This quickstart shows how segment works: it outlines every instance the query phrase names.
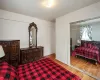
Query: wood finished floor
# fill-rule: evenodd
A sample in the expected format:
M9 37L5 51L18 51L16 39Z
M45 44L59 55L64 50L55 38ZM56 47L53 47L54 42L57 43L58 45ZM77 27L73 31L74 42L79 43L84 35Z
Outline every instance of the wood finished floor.
M76 57L72 57L71 55L71 64L78 68L79 68L86 71L87 72L88 72L92 75L96 76L96 77L100 78L100 64L96 64L98 65L91 63L91 62L86 60L86 58L84 61L84 58Z
M81 80L95 80L95 79L85 74L84 74L81 72L65 64L55 59L55 55L52 55L48 57L52 59L52 60L60 65L71 72L75 74L81 78Z

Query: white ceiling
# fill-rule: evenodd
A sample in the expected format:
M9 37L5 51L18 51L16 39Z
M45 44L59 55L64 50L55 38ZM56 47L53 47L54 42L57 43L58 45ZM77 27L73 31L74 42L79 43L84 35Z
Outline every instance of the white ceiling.
M100 0L55 0L55 6L54 6L50 8L48 8L42 5L43 0L0 0L0 9L6 10L9 11L18 13L30 16L39 18L41 19L50 20L50 21L55 19L56 18L61 16L70 12L72 12L79 9L87 6L100 1Z

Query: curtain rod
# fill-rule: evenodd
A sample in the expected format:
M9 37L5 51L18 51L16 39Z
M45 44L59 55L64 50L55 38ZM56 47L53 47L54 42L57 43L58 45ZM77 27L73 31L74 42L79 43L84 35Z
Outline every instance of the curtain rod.
M31 22L26 22L22 21L14 20L2 18L0 18L0 19L12 21L18 22L29 23Z

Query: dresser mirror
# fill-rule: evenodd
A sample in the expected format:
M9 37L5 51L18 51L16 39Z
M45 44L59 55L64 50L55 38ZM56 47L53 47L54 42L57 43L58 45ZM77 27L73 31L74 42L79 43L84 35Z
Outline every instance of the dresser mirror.
M33 21L32 23L30 23L28 30L29 28L29 46L30 48L35 47L37 47L37 29L38 31L37 26Z

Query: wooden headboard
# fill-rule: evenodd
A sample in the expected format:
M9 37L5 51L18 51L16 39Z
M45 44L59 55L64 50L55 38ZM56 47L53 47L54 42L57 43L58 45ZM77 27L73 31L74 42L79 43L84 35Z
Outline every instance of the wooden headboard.
M20 40L0 40L0 46L1 44L4 50L5 54L5 56L4 57L0 59L0 61L5 61L14 66L17 67L20 61Z

